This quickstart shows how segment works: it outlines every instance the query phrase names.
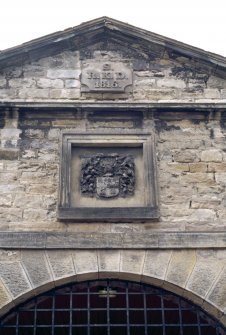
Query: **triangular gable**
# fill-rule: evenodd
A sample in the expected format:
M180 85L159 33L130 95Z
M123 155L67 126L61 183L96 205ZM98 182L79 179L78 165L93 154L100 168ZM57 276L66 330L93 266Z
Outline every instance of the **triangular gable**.
M142 57L151 59L160 58L167 52L170 58L177 58L185 57L190 59L193 63L198 62L200 67L200 65L213 67L218 73L225 73L226 65L226 58L174 40L133 26L107 17L103 17L84 23L77 26L39 38L23 44L0 52L0 68L15 65L20 65L29 62L61 52L65 50L77 50L88 49L90 45L97 45L103 49L111 49L112 44L116 44L121 51L126 50L127 54L133 49L141 59Z

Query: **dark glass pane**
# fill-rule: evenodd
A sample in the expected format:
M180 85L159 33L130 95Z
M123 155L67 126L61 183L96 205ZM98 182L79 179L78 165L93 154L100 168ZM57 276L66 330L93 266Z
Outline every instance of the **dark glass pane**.
M163 335L163 329L162 327L158 327L152 326L153 327L148 327L148 335Z
M68 311L56 311L54 315L54 321L55 325L69 325L70 323L70 312Z
M33 325L34 323L34 311L20 311L19 316L19 325Z
M39 298L37 304L37 309L50 309L52 308L53 302L52 297L41 297L43 298Z
M80 295L73 295L72 298L72 307L75 308L81 309L82 308L87 308L87 297L89 296L85 295L82 295L78 294Z
M177 327L170 326L172 327L166 326L165 331L165 335L178 335L182 334L180 332L180 327L175 326ZM192 333L191 335L193 335Z
M194 311L188 310L183 310L181 311L182 317L182 323L185 324L192 324L197 323L197 315Z
M20 327L18 333L18 335L33 335L33 326L32 328L28 327Z
M41 327L37 327L36 330L36 335L52 335L52 328L50 327L43 327L45 328Z
M183 335L192 335L190 334L195 335L199 335L198 326L198 325L196 326L184 326L183 329Z
M103 297L99 295L99 292L98 294L94 294L90 295L90 308L106 308L107 306L107 297Z
M82 324L87 324L88 315L87 311L73 311L72 314L72 321L73 325L79 324L84 325Z
M55 309L63 309L70 308L70 295L60 295L55 297Z
M16 329L14 328L2 328L4 329L0 328L0 334L3 335L16 335Z
M165 310L164 314L165 316L165 323L168 324L176 324L180 323L179 315L179 311L177 310Z
M90 314L90 323L93 324L106 324L107 322L107 312L105 311L92 311Z
M151 324L162 324L162 310L149 310L151 311L147 311L147 322Z
M116 297L110 299L109 304L110 302L110 308L126 308L126 295L122 293L123 294L116 294Z
M149 295L149 293L146 297L146 304L147 308L161 308L161 297L159 296L153 295Z
M143 299L143 295L137 294L138 295L132 294L130 294L129 297L129 307L132 308L143 308L144 306Z
M111 310L110 313L110 323L113 324L126 324L127 320L126 310L122 311L115 310Z
M201 326L201 335L207 335L205 334L212 335L216 335L216 329L212 328L214 327L203 326L202 328Z
M72 335L87 335L87 327L73 327L72 330Z
M127 329L126 327L122 327L118 326L120 327L111 327L110 330L110 335L120 335L118 334L123 335L127 335Z
M54 328L54 335L70 335L70 331L69 327L58 327Z
M177 308L178 310L179 306L179 299L180 298L176 297L170 295L166 295L168 296L164 296L163 300L163 304L165 308L175 308L173 309Z
M144 323L144 311L142 310L143 311L135 310L130 310L129 313L129 320L131 324L140 324Z
M51 325L52 323L52 311L37 311L36 324L39 325Z
M145 328L143 327L130 327L130 335L145 335Z
M107 333L107 327L91 327L90 330L90 335L106 335Z

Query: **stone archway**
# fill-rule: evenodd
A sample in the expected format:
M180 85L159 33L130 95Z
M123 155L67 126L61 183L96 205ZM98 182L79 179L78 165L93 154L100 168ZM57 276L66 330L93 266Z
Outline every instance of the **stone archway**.
M27 250L23 251L9 251L3 250L0 254L0 311L2 315L18 304L43 292L67 283L95 279L112 278L140 282L158 286L188 299L198 305L225 325L225 316L224 312L226 303L225 274L226 251L222 251L170 250L72 250L62 251L58 250L38 251Z

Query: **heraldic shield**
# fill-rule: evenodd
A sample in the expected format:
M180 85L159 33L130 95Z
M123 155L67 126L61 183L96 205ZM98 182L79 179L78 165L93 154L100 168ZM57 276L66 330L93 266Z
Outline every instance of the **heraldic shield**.
M100 153L95 155L96 156L82 158L81 175L80 180L81 194L92 197L102 198L125 197L134 195L135 181L135 168L134 159L131 155L125 156L117 154L117 153L106 155Z

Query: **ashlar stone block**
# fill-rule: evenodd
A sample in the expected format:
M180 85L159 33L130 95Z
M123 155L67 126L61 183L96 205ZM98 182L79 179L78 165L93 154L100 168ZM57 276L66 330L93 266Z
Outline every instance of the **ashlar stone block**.
M208 301L219 308L219 309L224 310L226 307L226 268L224 268L214 282L212 286L212 289L208 295L207 298Z
M45 287L46 290L53 288L53 280L52 273L50 268L44 251L38 250L34 251L30 250L23 250L21 253L21 257L22 263L27 274L29 278L33 288L35 288L36 292L39 292L40 288L42 291Z
M72 254L74 265L75 270L77 278L77 280L85 280L98 278L98 258L97 253L95 250L91 251L87 250L77 250L73 252L72 253Z
M202 151L201 156L201 161L210 162L221 162L223 158L222 152L220 150L216 149L210 149Z
M146 282L160 286L162 285L165 278L166 272L168 267L172 252L168 250L150 250L146 252L142 276L142 281Z
M132 280L132 279L137 280L139 279L142 273L143 269L144 262L145 256L145 251L141 250L123 250L121 251L120 264L120 278L121 278L125 275L126 278Z
M52 250L48 250L46 254L48 260L53 273L54 281L59 280L67 282L75 276L75 271L72 256L71 251Z
M113 277L117 277L120 271L120 251L116 250L100 250L102 251L98 251L98 259L99 277L102 278L107 278L113 276Z
M170 282L180 287L184 288L189 277L192 271L196 261L196 252L193 250L180 250L176 251L173 251L170 261L165 280Z
M3 282L6 286L13 298L15 299L27 293L32 290L31 284L28 277L23 268L20 262L16 261L17 262L1 262L0 267L0 278L1 276Z
M203 298L205 298L219 274L222 269L224 261L223 259L218 259L215 254L217 253L213 250L202 250L197 252L197 261L188 282L186 288L190 291Z
M0 279L0 309L4 308L7 305L11 302L12 302L12 298L8 291L3 283L2 279L1 281Z

